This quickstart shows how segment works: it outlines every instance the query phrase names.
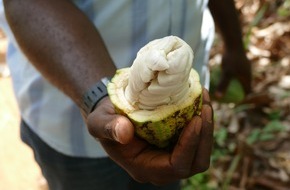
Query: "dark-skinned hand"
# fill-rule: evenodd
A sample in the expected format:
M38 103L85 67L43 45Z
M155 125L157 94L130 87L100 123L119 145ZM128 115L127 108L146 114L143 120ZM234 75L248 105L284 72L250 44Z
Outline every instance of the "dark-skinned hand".
M171 151L157 148L140 139L134 135L134 125L125 117L116 113L112 104L108 97L103 99L92 113L88 116L87 121L89 131L92 136L99 140L111 159L113 160L123 168L137 181L143 183L148 182L157 185L164 185L180 179L183 179L204 171L208 169L210 162L210 158L213 141L213 113L208 92L204 88L203 93L203 102L201 116L194 116L190 122L183 130L178 141Z
M244 51L229 51L229 50L224 52L222 59L222 74L217 89L215 93L216 98L222 98L228 87L231 80L233 79L237 79L241 84L246 95L247 95L252 92L251 91L251 81L252 79L251 64Z

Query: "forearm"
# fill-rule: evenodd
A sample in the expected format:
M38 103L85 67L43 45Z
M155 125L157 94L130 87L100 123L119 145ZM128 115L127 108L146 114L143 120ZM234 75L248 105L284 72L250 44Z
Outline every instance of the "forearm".
M86 17L83 13L76 8L70 0L28 0L24 1L18 0L4 0L4 3L7 19L18 43L23 52L37 69L53 84L69 96L78 104L80 104L82 94L99 79L105 76L112 76L115 71L115 67L98 32L90 21Z
M236 8L235 7L234 0L209 0L209 7L214 19L215 23L217 26L222 37L224 42L225 48L229 50L233 50L244 51L243 43L242 38L242 33L239 19Z

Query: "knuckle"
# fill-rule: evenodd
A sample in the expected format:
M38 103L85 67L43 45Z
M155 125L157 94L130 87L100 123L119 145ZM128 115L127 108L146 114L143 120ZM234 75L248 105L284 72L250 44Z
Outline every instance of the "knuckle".
M92 124L88 121L87 127L89 134L95 137L97 135L96 132L96 131Z
M114 139L112 126L110 125L106 125L105 124L104 131L105 136L111 139Z

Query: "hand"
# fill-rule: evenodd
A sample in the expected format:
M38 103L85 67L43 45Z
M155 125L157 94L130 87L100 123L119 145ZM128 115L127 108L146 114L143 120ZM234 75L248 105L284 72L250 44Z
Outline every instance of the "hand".
M222 98L227 89L228 86L231 80L235 78L240 82L246 95L248 95L251 91L251 81L252 79L251 74L252 76L251 69L251 64L247 57L246 56L244 51L227 51L223 54L222 63L222 74L221 79L219 82L215 95L218 99Z
M178 141L171 152L162 149L158 149L150 145L146 142L134 136L134 127L132 124L126 117L116 114L112 104L108 98L103 100L88 118L88 127L90 132L95 138L99 139L104 148L107 152L112 160L113 160L122 167L136 180L140 182L149 182L157 185L161 185L173 182L180 179L186 178L198 173L205 171L209 167L211 151L213 142L213 112L208 93L205 89L203 92L203 103L201 116L195 116L187 126L183 130Z

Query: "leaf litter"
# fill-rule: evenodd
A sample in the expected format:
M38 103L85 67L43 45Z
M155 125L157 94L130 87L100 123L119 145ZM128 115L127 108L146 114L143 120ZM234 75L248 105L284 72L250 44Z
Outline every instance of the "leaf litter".
M211 190L290 190L290 0L279 0L275 1L267 0L236 0L236 6L240 14L241 23L244 35L245 46L247 49L247 55L252 64L253 78L252 84L253 88L253 93L248 96L241 103L222 103L213 99L213 106L215 113L215 139L211 165L208 171L184 181L184 189ZM216 39L211 53L210 66L213 67L220 64L222 55L222 42L217 34Z

